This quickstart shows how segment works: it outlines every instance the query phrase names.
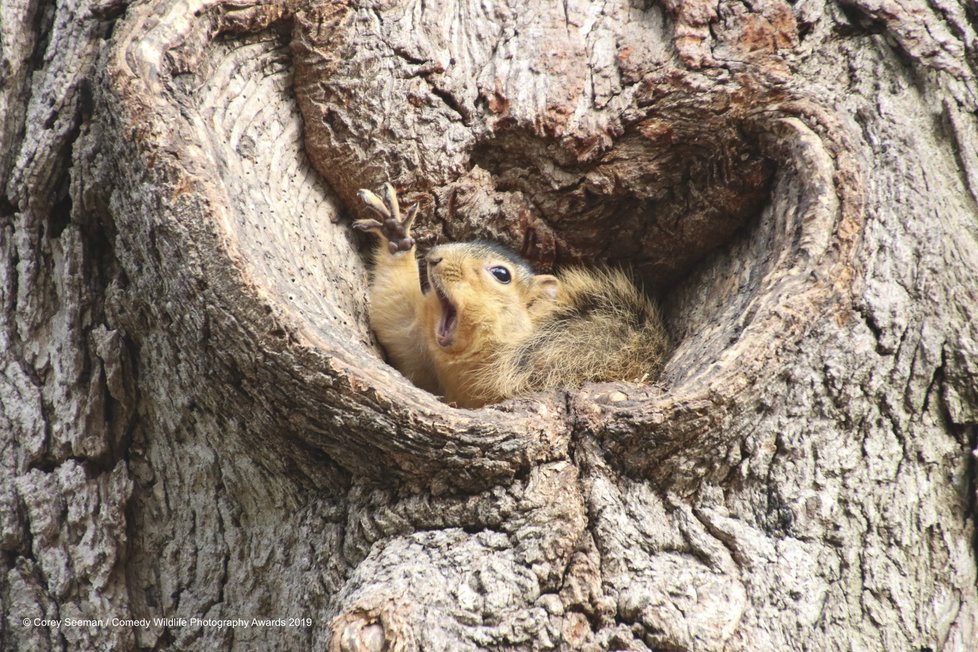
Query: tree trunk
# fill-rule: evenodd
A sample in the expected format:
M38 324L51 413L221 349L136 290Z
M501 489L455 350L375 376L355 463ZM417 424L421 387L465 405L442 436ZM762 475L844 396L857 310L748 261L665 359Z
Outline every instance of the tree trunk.
M322 1L4 0L0 10L0 470L2 649L634 649L707 650L968 649L978 638L975 514L978 399L978 10L968 1L637 2ZM480 237L502 241L544 270L569 262L626 265L660 298L675 345L660 379L650 384L617 383L519 399L475 411L456 409L410 384L385 362L366 325L367 245L353 236L354 192L389 180L420 206L419 245Z

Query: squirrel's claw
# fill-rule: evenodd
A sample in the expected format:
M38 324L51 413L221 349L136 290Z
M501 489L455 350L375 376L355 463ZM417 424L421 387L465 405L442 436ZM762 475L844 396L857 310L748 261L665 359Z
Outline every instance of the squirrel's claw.
M391 217L400 223L400 215L399 204L394 187L389 183L385 182L382 187L383 198L384 202L389 210Z
M391 254L411 250L416 243L409 233L416 217L418 207L417 204L410 206L402 220L399 204L394 187L389 183L385 183L382 188L383 200L371 191L366 189L359 190L357 196L369 210L378 216L381 220L369 219L354 220L353 227L358 230L375 232L387 241L388 249Z
M366 189L360 189L357 194L358 197L367 207L386 220L391 218L392 216L389 210L377 195Z
M406 231L410 231L413 225L418 209L418 204L413 204L408 208L405 216L402 222L403 227Z
M353 221L353 227L358 230L363 231L371 231L380 232L383 230L384 224L377 220L373 219L362 219Z

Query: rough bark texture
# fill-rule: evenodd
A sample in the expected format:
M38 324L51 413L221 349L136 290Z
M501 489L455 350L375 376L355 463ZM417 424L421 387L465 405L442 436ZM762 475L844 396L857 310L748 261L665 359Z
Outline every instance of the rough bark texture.
M0 10L0 630L2 649L743 649L968 649L978 638L975 514L978 425L978 18L973 3L948 1L568 2L330 2L3 0ZM477 411L456 410L411 385L385 364L366 325L364 256L349 227L355 191L389 180L422 208L420 243L486 236L512 245L542 269L570 262L627 264L661 298L676 347L657 383L589 386L577 392L529 397ZM252 618L304 619L269 625Z

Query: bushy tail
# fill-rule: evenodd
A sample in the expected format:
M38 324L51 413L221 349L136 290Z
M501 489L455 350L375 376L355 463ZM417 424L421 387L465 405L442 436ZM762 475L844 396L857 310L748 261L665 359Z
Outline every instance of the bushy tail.
M659 311L653 302L621 271L611 269L598 271L572 269L561 273L561 308L546 317L537 330L528 340L500 350L482 383L506 382L508 387L493 387L494 393L505 396L561 387L578 387L584 383L621 380L642 381L654 379L661 369L669 344Z

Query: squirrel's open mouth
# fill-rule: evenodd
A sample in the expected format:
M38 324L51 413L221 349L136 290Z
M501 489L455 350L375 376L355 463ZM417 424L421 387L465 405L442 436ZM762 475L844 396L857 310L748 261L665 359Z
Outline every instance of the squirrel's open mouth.
M439 346L446 347L452 343L455 329L457 325L457 309L443 292L436 285L435 289L436 295L441 305L441 317L438 324L436 334L436 340Z

